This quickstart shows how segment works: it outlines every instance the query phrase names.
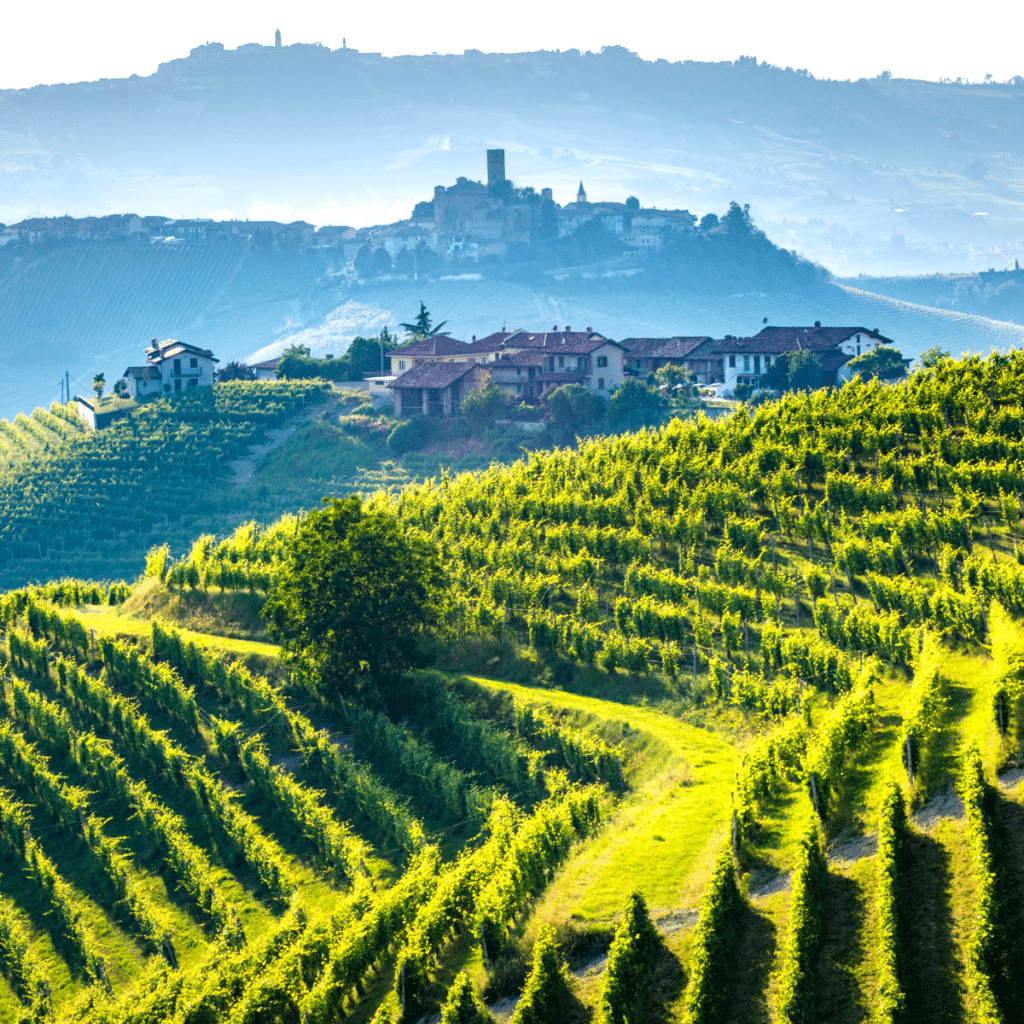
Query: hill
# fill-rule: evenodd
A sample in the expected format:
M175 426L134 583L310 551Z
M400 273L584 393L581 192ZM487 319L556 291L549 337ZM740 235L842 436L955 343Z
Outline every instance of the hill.
M1019 120L1024 83L942 83L880 78L852 82L821 80L746 57L725 63L646 61L615 45L599 52L467 53L391 56L311 45L223 47L213 42L145 77L0 91L1 143L9 161L7 198L0 219L133 210L179 216L265 217L269 207L282 219L372 224L407 216L414 202L431 198L434 185L483 174L482 151L497 144L510 152L509 175L519 184L550 186L561 204L572 198L582 177L592 198L638 196L643 205L721 212L732 198L751 203L756 219L787 245L840 272L909 273L992 266L991 252L1020 237L1021 205L1015 182L1021 151Z
M1017 355L945 362L896 386L856 382L840 390L790 396L718 422L699 420L582 444L375 497L367 506L440 555L447 577L435 596L440 612L419 653L434 666L335 698L314 675L288 670L254 626L262 599L291 571L290 550L307 527L296 517L197 542L180 560L151 559L144 583L105 590L71 582L9 593L0 604L8 671L3 690L0 894L9 989L0 998L45 1016L45 978L60 1021L107 1022L414 1020L475 989L498 1019L524 1021L538 988L547 1019L712 1020L861 1019L881 1013L915 1020L1017 1019L1024 866L1022 822L1024 554L1020 552L1024 359ZM572 973L561 973L552 942L566 955Z

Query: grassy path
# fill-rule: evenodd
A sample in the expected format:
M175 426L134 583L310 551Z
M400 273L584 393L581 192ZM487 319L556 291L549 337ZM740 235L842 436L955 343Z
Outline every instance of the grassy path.
M540 701L607 719L625 721L653 737L645 760L633 771L632 787L602 832L566 863L540 902L534 919L538 923L564 921L570 914L587 921L609 922L619 913L627 892L639 885L654 916L697 904L706 871L725 838L731 816L730 796L738 763L737 752L725 739L656 710L549 689L540 690L476 676L475 681L525 700Z
M124 634L139 637L148 637L151 632L151 620L134 618L120 613L118 609L103 605L98 606L86 605L74 609L87 627L95 630L97 634L110 636ZM239 655L256 653L266 658L277 658L281 650L277 645L251 640L247 640L197 632L170 622L181 635L184 640L190 640L209 648L217 648Z

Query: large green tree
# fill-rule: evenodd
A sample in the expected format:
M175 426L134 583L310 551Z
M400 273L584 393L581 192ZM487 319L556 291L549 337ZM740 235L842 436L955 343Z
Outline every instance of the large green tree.
M812 390L822 386L822 375L820 365L815 355L811 351L803 350L777 356L761 378L761 386L779 391L800 390Z
M398 325L414 338L428 338L439 334L448 321L444 321L432 327L430 314L421 300L419 313L413 323L402 323Z
M381 690L415 664L420 638L434 619L442 583L442 569L433 546L408 536L389 512L364 508L359 497L327 502L304 518L291 543L283 569L270 592L262 614L268 619L271 634L282 643L285 657L308 687L320 693L355 693L367 687Z
M850 360L848 364L849 370L853 373L859 373L865 378L877 377L882 380L897 379L907 376L907 370L900 350L887 346L879 346L872 351L866 352Z

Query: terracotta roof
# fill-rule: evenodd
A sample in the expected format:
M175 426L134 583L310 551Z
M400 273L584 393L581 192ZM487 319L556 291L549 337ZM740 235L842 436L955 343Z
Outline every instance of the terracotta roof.
M247 368L252 370L263 369L276 370L281 361L281 357L279 357L253 364L247 364Z
M155 342L145 350L146 357L151 362L162 360L176 355L183 354L202 356L210 359L215 362L220 362L213 355L212 350L206 350L190 344L172 339L167 339L158 343Z
M389 388L429 388L434 389L447 387L465 375L478 368L480 364L465 362L453 362L423 361L398 376L390 383L385 386Z
M818 353L816 357L823 372L830 373L834 373L854 356L837 350Z
M534 334L519 330L506 338L504 344L505 348L535 349L562 354L587 354L607 344L622 348L618 343L595 332L554 332Z
M155 366L148 365L144 366L136 366L128 367L122 376L127 379L130 376L138 380L158 380L162 379L162 374L160 368Z
M469 351L469 346L464 342L445 335L438 335L433 337L421 339L399 347L389 352L390 356L402 356L406 355L419 356L441 356L458 354Z
M643 357L658 358L673 358L680 359L688 356L706 342L713 340L710 336L692 337L682 337L678 336L670 338L631 338L622 340L618 343L632 354Z
M755 337L790 346L779 351L793 351L808 348L815 350L826 348L836 348L855 334L862 333L888 344L892 344L892 340L863 327L856 326L822 327L774 327L770 326L762 329Z
M506 366L541 366L546 353L537 349L527 349L519 352L499 352L496 359L486 364L490 368L500 368Z

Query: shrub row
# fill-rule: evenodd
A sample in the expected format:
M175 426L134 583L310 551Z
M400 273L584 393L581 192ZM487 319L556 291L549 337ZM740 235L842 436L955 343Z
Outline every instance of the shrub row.
M80 958L93 982L99 982L105 979L102 958L94 936L83 920L84 903L62 876L32 836L22 805L16 802L10 794L0 788L0 837L13 853L24 861L27 875L32 879L53 914L59 928Z
M633 891L627 898L624 917L616 932L609 954L603 977L599 1002L595 1019L596 1024L625 1024L627 1017L632 1021L645 994L645 986L653 967L653 961L659 945L657 931L649 916L644 898L639 891Z
M584 778L605 782L610 786L618 788L622 782L621 762L616 752L601 740L587 734L584 730L576 728L566 728L558 724L547 709L539 706L516 702L515 707L515 723L517 735L539 749L556 752L564 765Z
M94 862L109 882L129 919L153 949L157 947L170 930L168 918L134 880L130 859L120 852L119 843L105 835L96 819L90 814L86 791L70 785L61 777L51 772L46 759L6 722L0 725L0 761L30 789L38 802L69 831L80 831Z
M50 1018L50 1012L46 994L48 983L41 964L31 949L29 938L13 905L6 899L0 896L0 957L3 961L7 977L26 1010L29 1021L35 1024Z
M708 885L702 897L689 966L689 978L684 995L682 1017L683 1024L716 1024L724 1019L731 1004L730 993L736 952L740 939L745 903L736 885L731 852L725 849L719 857Z
M881 1024L896 1024L901 1019L905 1006L905 995L900 981L901 965L900 883L906 827L906 814L902 792L897 784L891 781L886 788L880 813L876 865L876 914L875 953L878 977L877 1021Z
M107 743L90 734L74 736L66 711L45 698L28 690L17 680L13 680L15 711L34 735L52 748L76 760L83 770L98 782L125 814L133 815L164 855L171 870L199 907L228 935L244 942L244 934L233 908L214 881L214 874L206 854L188 838L183 822L150 793L144 783L134 783L125 768L122 760Z
M814 962L819 948L824 910L823 899L828 870L818 825L813 821L799 844L796 863L791 876L792 893L789 917L789 930L781 952L781 962L779 970L779 992L776 1008L778 1019L785 1024L811 1024L815 1019Z

